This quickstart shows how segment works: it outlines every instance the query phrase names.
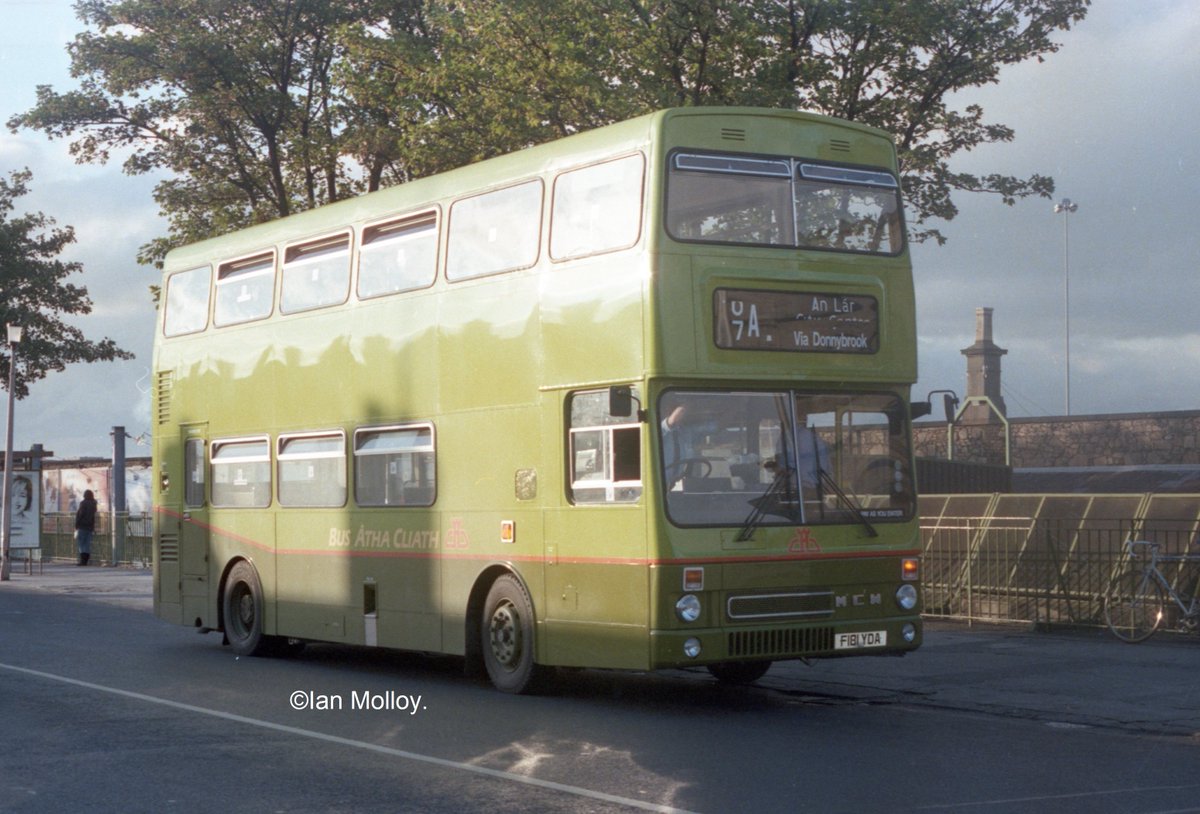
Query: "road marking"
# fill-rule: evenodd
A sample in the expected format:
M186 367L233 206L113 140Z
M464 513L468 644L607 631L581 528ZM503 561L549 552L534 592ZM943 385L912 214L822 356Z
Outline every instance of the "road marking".
M948 809L959 811L969 808L977 808L997 806L1010 806L1016 803L1037 803L1064 800L1109 797L1146 792L1190 790L1200 788L1200 784L1182 784L1102 790L1086 792L989 800L965 801L943 804L933 804L919 806L911 810L918 811L928 811ZM1200 810L1193 807L1171 811L1159 811L1152 814L1193 814Z
M351 739L207 708L13 665L0 663L0 668L22 674L131 699L283 733L304 737L408 760L524 784L586 798L664 814L695 814L686 810L526 776Z

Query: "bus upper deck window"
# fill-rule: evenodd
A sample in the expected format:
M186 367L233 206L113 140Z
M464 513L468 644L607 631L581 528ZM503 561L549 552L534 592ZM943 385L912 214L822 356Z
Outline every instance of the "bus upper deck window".
M817 249L878 254L897 254L903 247L904 235L898 180L886 170L817 163L802 159L680 153L673 156L668 178L666 227L671 236L680 241Z
M365 299L427 287L433 284L436 272L437 252L437 220L435 214L431 213L369 226L364 230L362 245L359 252L358 297Z
M542 183L536 180L457 200L451 205L447 246L446 277L452 281L464 280L533 266L537 262L539 249L542 199Z
M557 261L628 248L636 243L640 233L644 159L638 154L562 173L554 181L550 246L551 258Z
M903 241L898 182L887 172L801 162L798 168L795 196L797 230L799 245L806 247L888 254L898 252Z
M274 275L274 252L223 264L219 268L214 322L219 326L227 326L264 318L270 315L273 303Z
M290 247L286 251L282 274L280 310L283 314L293 313L345 302L348 295L350 274L350 238L347 233L337 236Z
M791 164L784 160L756 159L718 155L678 154L670 166L667 200L667 230L675 239L707 242L790 246L795 242L791 196Z
M210 297L211 271L209 265L170 275L166 284L166 300L164 320L164 336L175 336L202 331L207 327Z

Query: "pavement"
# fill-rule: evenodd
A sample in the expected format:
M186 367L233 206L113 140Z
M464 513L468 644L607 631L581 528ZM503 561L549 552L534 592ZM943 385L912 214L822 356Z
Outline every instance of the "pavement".
M1160 632L1150 640L1133 646L1116 640L1106 629L1056 628L1046 632L1024 627L928 620L923 647L905 657L872 657L777 663L759 685L790 696L803 703L850 704L900 704L1038 721L1060 728L1092 727L1188 738L1200 742L1200 636ZM14 563L11 589L50 592L152 612L152 570L127 567L84 567L50 562L28 574L22 564Z
M29 564L23 561L12 561L10 574L12 587L75 596L136 609L153 613L153 583L152 568L102 565L95 562L85 567L59 562L35 563Z

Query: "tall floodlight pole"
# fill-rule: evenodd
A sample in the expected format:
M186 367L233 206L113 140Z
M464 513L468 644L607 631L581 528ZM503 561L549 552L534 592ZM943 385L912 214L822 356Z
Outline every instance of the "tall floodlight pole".
M16 359L16 347L22 338L22 326L10 324L7 327L7 338L10 354L10 366L8 384L7 426L4 463L5 467L2 493L3 499L0 513L3 517L2 524L2 543L0 553L0 581L9 581L11 572L10 542L12 514L11 510L13 457L13 432Z
M1063 252L1064 274L1064 306L1065 328L1065 416L1071 416L1070 389L1070 295L1069 272L1069 215L1077 211L1078 205L1069 198L1065 198L1054 206L1054 213L1063 213L1064 231L1064 247Z

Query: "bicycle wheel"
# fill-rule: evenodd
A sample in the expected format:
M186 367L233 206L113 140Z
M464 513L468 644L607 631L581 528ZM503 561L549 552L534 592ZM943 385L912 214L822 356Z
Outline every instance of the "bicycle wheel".
M1144 571L1139 570L1126 573L1117 579L1105 601L1104 613L1107 624L1113 634L1123 641L1133 643L1145 640L1155 632L1162 621L1164 600L1162 589L1156 580Z

